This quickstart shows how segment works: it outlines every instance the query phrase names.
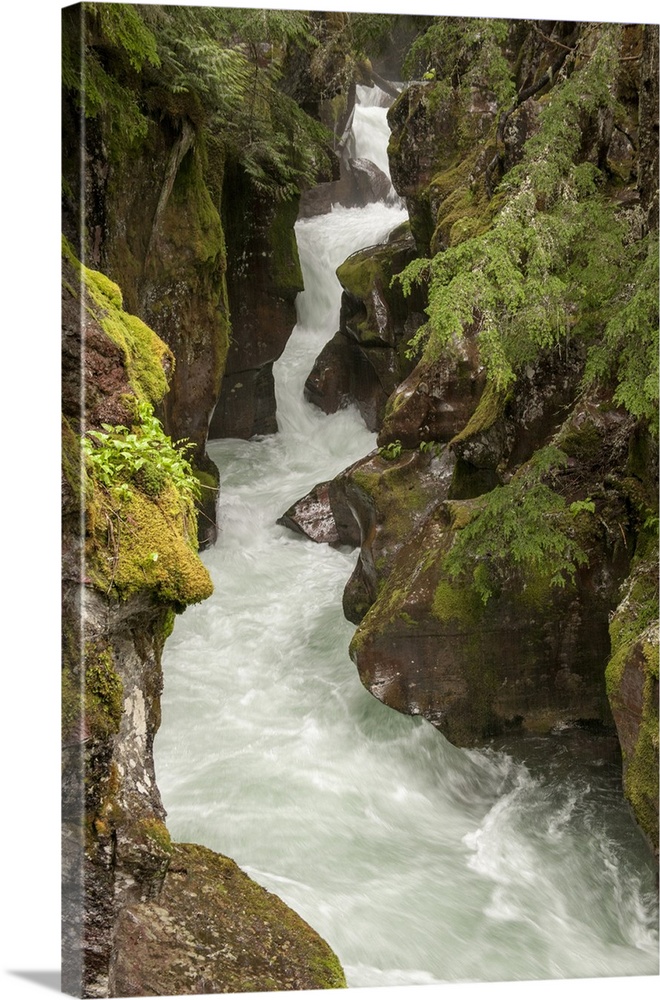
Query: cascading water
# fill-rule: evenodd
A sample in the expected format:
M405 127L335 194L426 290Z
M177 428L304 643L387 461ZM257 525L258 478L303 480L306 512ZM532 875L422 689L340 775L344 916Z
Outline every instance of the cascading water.
M453 747L424 719L404 717L382 705L363 689L346 651L354 628L342 616L341 593L355 563L355 553L317 545L275 524L278 516L317 482L332 476L375 446L354 409L327 416L303 401L303 383L317 353L338 327L340 290L334 270L352 251L383 240L405 216L400 208L378 204L362 209L334 209L330 214L298 222L297 233L306 290L298 299L299 322L276 369L279 434L259 441L213 441L208 450L222 471L221 536L215 548L202 555L215 583L214 597L180 617L164 652L163 722L155 746L158 779L174 839L202 843L234 858L254 879L282 897L326 939L341 959L350 986L655 974L657 970L657 911L653 862L622 800L616 768L604 760L579 761L569 740L528 743L526 765L501 751L465 751Z
M387 150L390 131L387 120L387 106L388 100L384 92L377 87L358 86L356 90L357 102L354 109L352 126L348 144L348 150L351 157L371 159L389 178L390 174Z

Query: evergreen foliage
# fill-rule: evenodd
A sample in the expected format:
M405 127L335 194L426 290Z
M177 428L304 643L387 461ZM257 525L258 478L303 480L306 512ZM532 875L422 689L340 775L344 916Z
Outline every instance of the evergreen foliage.
M328 166L329 132L278 89L283 62L289 47L317 45L310 16L302 12L208 7L87 3L82 4L82 39L76 16L63 17L63 83L87 118L102 118L107 128L110 156L118 156L146 134L149 122L144 94L160 89L174 96L188 95L189 100L179 104L193 117L195 127L206 126L220 135L224 144L260 188L277 198L287 198L298 192L301 184L312 184Z
M398 277L407 295L414 283L428 283L428 321L410 342L411 356L424 344L427 356L436 357L448 350L469 329L475 331L488 377L500 391L514 383L518 371L549 348L562 349L569 338L584 343L587 354L585 384L614 378L616 400L636 416L656 418L658 394L657 238L642 233L638 213L615 206L607 196L605 170L580 157L585 128L605 113L619 114L613 87L617 67L620 26L606 24L585 32L575 57L577 68L553 89L541 113L540 130L526 143L523 160L506 175L500 187L508 198L490 230L441 252L432 258L415 260Z
M108 123L111 141L129 144L146 135L148 123L134 86L134 80L148 66L158 67L160 63L156 39L132 4L84 3L63 11L62 50L62 80L65 91L71 93L79 111L90 119L104 115Z
M444 568L453 579L472 577L470 581L484 604L500 589L512 567L518 567L527 578L541 575L553 586L562 588L574 579L577 568L588 563L587 553L577 538L578 519L583 515L595 512L594 504L588 499L568 504L562 496L541 480L554 469L566 464L567 456L557 448L549 447L540 451L507 485L496 488L479 500L467 525L457 532L456 539L444 562Z
M502 53L511 29L511 22L499 19L485 18L434 18L424 32L415 39L406 56L403 67L407 79L422 77L438 81L435 100L445 98L454 90L466 95L472 85L482 86L485 79L501 105L508 103L515 93L511 67Z

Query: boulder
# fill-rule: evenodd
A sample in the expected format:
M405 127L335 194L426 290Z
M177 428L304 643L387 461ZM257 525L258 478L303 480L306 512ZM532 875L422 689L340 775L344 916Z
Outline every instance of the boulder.
M613 726L605 685L604 667L609 655L608 619L617 602L618 589L628 573L640 516L632 511L651 501L641 498L639 481L630 474L634 421L622 411L581 398L554 437L547 431L546 442L565 455L550 479L553 487L566 501L564 530L578 539L588 556L588 565L578 568L574 578L558 588L548 571L500 553L497 585L486 600L474 583L490 562L475 554L459 579L445 569L445 560L459 535L487 499L483 496L455 498L457 455L451 445L421 452L391 447L400 454L388 463L386 446L378 456L352 467L347 494L363 535L360 558L344 595L345 615L359 624L350 651L367 688L393 708L427 717L454 742L470 746L514 726L528 732L547 732L554 726L587 722ZM525 462L517 470L518 477L525 473ZM574 514L569 505L578 500Z
M175 844L158 897L133 903L122 911L116 934L117 959L112 996L179 995L329 989L346 987L345 978L335 955L314 930L278 898L247 877L232 860L197 845Z
M414 244L406 225L393 232L387 244L362 250L350 256L336 271L343 288L339 330L318 356L305 384L305 398L327 412L332 412L353 402L357 405L369 430L380 428L389 395L413 367L414 361L406 356L407 345L423 319L423 298L416 294L406 301L399 285L391 286L391 276L401 271L414 255Z
M297 501L278 519L277 523L304 535L314 541L328 544L334 547L344 545L355 547L360 544L360 535L359 526L348 503L345 486L346 473L334 479L318 484L304 497Z
M301 196L299 218L305 218L329 213L334 205L350 208L364 206L371 203L392 200L396 197L391 181L379 167L367 158L346 158L341 161L339 179L321 184L304 192Z

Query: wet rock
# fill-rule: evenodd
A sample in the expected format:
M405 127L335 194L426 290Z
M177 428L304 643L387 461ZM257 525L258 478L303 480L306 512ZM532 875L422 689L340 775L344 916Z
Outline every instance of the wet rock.
M116 942L117 956L112 996L174 995L344 988L345 981L339 962L327 944L296 914L279 899L248 878L231 860L194 844L174 844L170 863L157 897L124 908L117 929Z
M422 360L397 388L388 401L378 440L380 446L399 439L405 448L417 448L422 441L448 442L465 426L476 409L485 385L485 373L479 359L475 338L467 337L452 351L433 361Z
M658 850L658 592L657 567L653 560L640 559L623 588L622 599L611 619L610 628L612 655L607 666L607 688L622 752L624 789L637 819L648 838L657 856Z
M439 101L434 94L436 83L431 82L410 85L387 113L392 135L388 149L392 182L398 194L406 199L412 232L420 255L428 255L437 223L437 218L430 191L431 181L439 174L453 168L463 152L484 138L495 119L497 108L492 96L478 88L472 88L470 104L467 109L461 105L456 92Z
M363 207L368 204L390 200L396 197L390 180L380 168L367 158L355 158L342 161L339 180L324 183L306 191L301 195L299 218L305 218L328 213L335 204L344 207Z
M414 294L406 301L398 285L391 286L391 276L402 270L415 254L414 245L408 229L404 226L392 234L388 243L360 251L350 257L338 268L337 273L343 288L339 330L318 357L305 385L305 397L329 414L353 402L357 405L369 430L380 428L389 395L411 369L414 362L406 356L407 345L424 318L422 297Z
M347 500L345 487L346 473L334 479L317 485L309 494L297 501L278 519L277 523L303 534L315 542L326 543L332 546L348 545L355 548L360 542L360 530Z
M249 438L255 435L274 433L277 429L272 365L280 356L296 322L295 297L303 287L294 229L298 205L296 199L277 203L254 188L241 170L237 168L226 173L223 186L223 213L228 254L227 275L227 293L231 313L232 335L222 385L208 431L209 439L228 437Z
M446 450L437 453L402 449L395 457L387 458L379 452L356 463L343 475L341 484L360 531L360 554L354 570L344 590L343 607L346 618L355 623L359 623L378 596L382 584L388 577L401 545L411 536L440 500L447 496L451 481L454 457Z
M474 745L490 736L513 729L547 733L554 726L589 722L613 726L603 674L609 654L608 620L629 567L634 545L636 515L631 512L631 496L640 488L627 478L607 480L627 468L634 421L623 412L582 399L551 441L567 455L567 463L559 473L554 487L569 500L591 496L596 512L580 514L580 538L590 560L563 589L551 584L549 573L511 561L491 598L484 602L471 581L480 571L477 557L458 580L444 570L444 559L479 505L479 499L453 500L456 456L449 445L432 458L403 452L384 473L381 456L353 469L351 506L362 528L361 556L343 597L346 617L360 623L350 648L363 682L374 695L399 711L426 716L455 744ZM436 467L435 486L429 477Z

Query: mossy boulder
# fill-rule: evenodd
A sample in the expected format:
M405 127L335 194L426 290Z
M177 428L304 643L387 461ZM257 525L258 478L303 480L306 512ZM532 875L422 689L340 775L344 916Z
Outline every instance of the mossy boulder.
M385 703L409 714L423 714L455 744L470 746L507 731L546 733L556 726L586 724L612 725L604 684L603 665L608 653L608 614L611 603L610 567L604 565L601 550L606 542L591 524L591 570L577 575L576 582L562 589L552 586L549 573L515 565L513 559L504 572L498 590L485 604L468 571L466 579L454 579L443 566L457 535L472 517L473 501L441 503L399 549L381 586L376 600L356 630L350 649L364 685Z
M137 317L124 310L122 291L102 273L83 266L76 257L68 240L62 239L62 282L63 362L62 395L63 413L75 430L80 425L83 384L85 393L85 418L89 426L98 427L103 423L117 424L129 422L135 411L136 400L157 404L165 397L174 365L174 358L170 350L150 328Z
M414 257L415 251L408 225L393 230L387 243L359 251L348 258L336 271L343 289L339 330L318 356L305 384L305 398L329 414L353 402L357 405L368 428L376 431L381 425L389 396L415 363L405 355L408 343L423 320L424 301L418 293L405 300L399 285L392 283L392 276L400 272Z
M395 457L385 457L385 453L370 456L354 465L343 476L343 487L349 506L359 526L360 534L360 555L354 571L346 585L343 597L344 614L350 621L358 623L378 598L404 540L410 537L441 498L446 496L451 479L452 459L448 453L423 452L417 449L401 449L397 443Z
M399 439L406 448L417 448L421 442L435 441L445 444L457 435L466 424L479 404L486 381L474 338L467 337L453 349L434 359L423 358L389 397L378 439L379 445L384 446Z
M177 367L164 407L164 422L169 433L176 439L188 439L193 443L196 460L204 460L208 428L220 390L229 348L230 320L226 278L227 262L224 231L219 211L209 189L204 136L203 132L182 158L167 201L157 214L152 227L139 289L140 310L145 319L170 347L177 359Z
M316 932L278 898L247 877L233 861L198 845L174 844L163 884L156 898L135 903L124 910L117 927L116 947L118 956L113 979L113 996L186 995L197 993L233 993L308 989L338 989L347 985L338 959Z
M515 726L524 731L543 732L558 724L591 722L613 725L603 678L609 651L608 617L618 601L618 587L626 577L646 507L642 483L635 488L625 469L643 447L644 437L633 433L634 421L616 408L581 400L554 437L544 438L556 451L558 466L546 474L557 493L556 526L586 552L587 562L560 588L547 560L517 558L514 540L498 554L469 551L461 575L449 570L447 560L460 535L489 498L490 486L466 498L455 496L458 461L451 445L437 449L432 462L441 474L419 510L408 500L429 482L418 463L396 459L389 477L401 478L401 488L387 496L387 476L376 476L367 464L351 476L365 498L362 503L353 495L351 506L364 523L361 557L345 593L345 614L359 625L350 649L366 687L392 707L428 717L454 742L472 744ZM526 474L527 462L518 468L515 481ZM500 410L493 404L493 421Z
M182 499L175 487L169 484L154 497L134 489L119 501L108 491L98 486L87 493L87 573L98 587L122 600L145 590L152 592L156 600L161 601L179 611L210 596L213 588L208 572L197 557L196 513L191 504Z

